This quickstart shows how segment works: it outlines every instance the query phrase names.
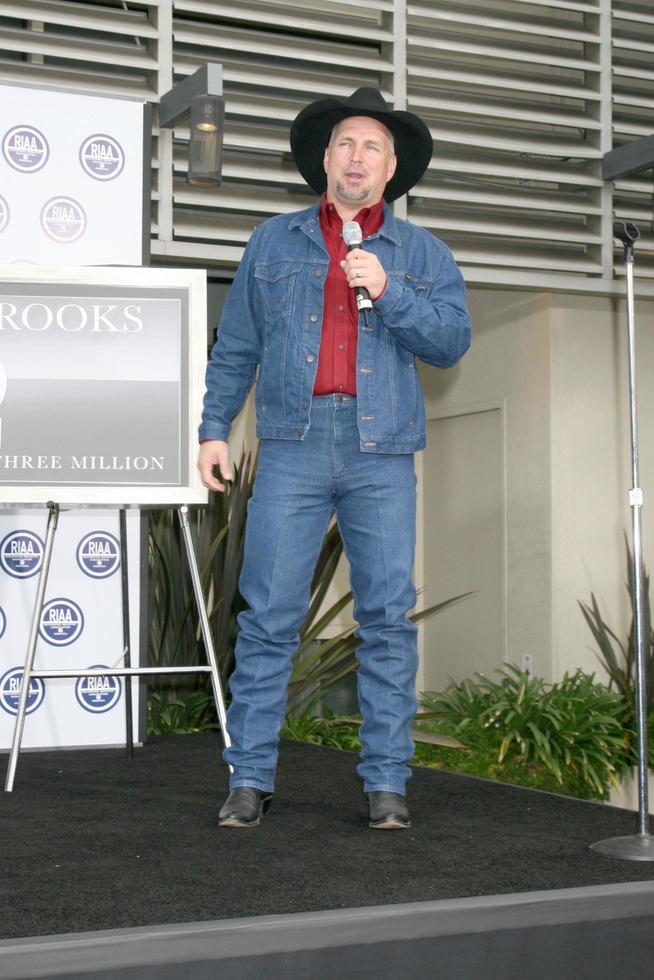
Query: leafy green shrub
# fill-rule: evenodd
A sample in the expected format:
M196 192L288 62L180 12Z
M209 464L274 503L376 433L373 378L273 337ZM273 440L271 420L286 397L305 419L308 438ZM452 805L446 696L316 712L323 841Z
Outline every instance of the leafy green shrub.
M213 694L200 690L184 691L184 697L176 697L168 691L164 697L157 691L151 692L148 700L147 711L147 732L151 735L198 733L215 729L219 727L213 708Z
M425 709L418 717L424 721L428 719L437 729L454 735L470 748L477 746L493 750L498 764L508 762L540 767L553 776L561 787L569 781L590 798L606 798L609 787L629 765L634 735L628 728L629 713L623 697L595 681L594 676L578 671L572 675L566 675L560 683L548 685L542 679L528 676L509 663L500 673L501 677L496 681L478 674L475 679L451 684L443 693L423 693L421 703Z
M584 798L606 799L611 785L636 761L636 736L633 716L623 698L580 670L556 684L546 684L542 679L530 677L513 665L507 665L496 681L480 675L451 685L442 693L423 693L414 733L416 748L412 763ZM300 714L288 716L281 736L352 751L360 751L358 732L359 716L337 717L323 708L323 717L314 717L311 706ZM654 745L654 725L650 728L650 746Z
M310 743L323 745L354 752L359 751L361 746L358 731L359 720L336 716L324 707L322 718L312 714L311 708L307 708L297 715L287 714L281 733L281 737Z
M482 739L473 745L455 749L417 743L413 764L434 768L549 792L584 798L588 798L588 788L571 770L563 772L562 783L544 766L532 763L527 763L519 757L508 755L499 763L497 745L489 744Z

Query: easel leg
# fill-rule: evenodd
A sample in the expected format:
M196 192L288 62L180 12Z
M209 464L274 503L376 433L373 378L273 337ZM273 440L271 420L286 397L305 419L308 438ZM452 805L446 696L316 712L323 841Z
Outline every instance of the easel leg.
M58 523L59 505L49 500L47 505L49 509L49 514L44 552L44 558L39 577L33 617L26 656L19 702L14 729L5 785L5 792L12 792L19 753L22 740L30 685L38 636L39 625L43 604L56 528Z
M210 667L214 696L225 747L229 747L231 742L227 729L225 704L212 635L210 630L207 611L188 517L188 508L185 504L178 508L179 518L184 540L195 596L207 658Z

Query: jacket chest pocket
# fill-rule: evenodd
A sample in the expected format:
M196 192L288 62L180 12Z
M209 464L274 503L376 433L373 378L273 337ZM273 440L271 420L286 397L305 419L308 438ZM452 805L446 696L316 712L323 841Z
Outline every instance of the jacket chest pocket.
M285 260L257 263L254 270L254 276L257 283L260 300L264 317L267 322L277 322L290 318L293 306L294 295L298 278L302 268L302 263Z

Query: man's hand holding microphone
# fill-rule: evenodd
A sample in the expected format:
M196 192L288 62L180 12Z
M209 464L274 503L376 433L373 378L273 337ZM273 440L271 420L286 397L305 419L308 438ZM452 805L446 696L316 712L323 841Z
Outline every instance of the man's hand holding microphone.
M373 301L377 300L384 291L387 280L386 274L377 256L370 252L365 251L361 248L362 240L361 228L357 222L344 222L342 236L344 241L348 247L348 255L340 264L346 276L348 285L357 291L357 307L359 311L371 309Z

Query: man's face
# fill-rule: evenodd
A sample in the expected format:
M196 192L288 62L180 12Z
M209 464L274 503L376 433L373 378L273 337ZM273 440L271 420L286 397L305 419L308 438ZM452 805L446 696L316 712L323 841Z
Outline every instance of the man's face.
M327 177L327 199L331 202L351 206L356 205L356 210L372 205L381 199L386 185L395 172L397 162L389 130L380 122L367 116L354 116L341 121L334 129L324 156L324 165Z

